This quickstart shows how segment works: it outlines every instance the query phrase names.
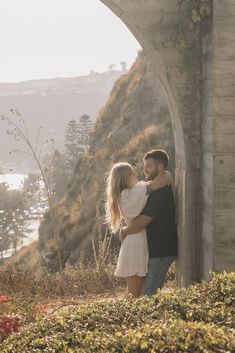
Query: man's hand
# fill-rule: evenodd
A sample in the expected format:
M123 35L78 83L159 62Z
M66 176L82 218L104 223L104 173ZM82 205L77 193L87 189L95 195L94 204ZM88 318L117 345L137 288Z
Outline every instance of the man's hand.
M173 179L171 173L169 171L165 171L165 179L168 186L171 186L173 183Z

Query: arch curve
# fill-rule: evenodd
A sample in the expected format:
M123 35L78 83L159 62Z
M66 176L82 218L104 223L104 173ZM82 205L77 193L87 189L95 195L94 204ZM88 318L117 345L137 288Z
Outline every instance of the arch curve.
M162 89L164 93L170 114L173 127L174 137L175 141L176 151L177 164L181 166L186 169L186 161L184 141L182 123L180 118L180 114L174 94L171 88L167 79L166 80L167 74L166 72L167 70L164 60L164 55L161 51L153 52L151 43L147 40L146 35L143 35L141 30L138 30L131 22L128 17L128 16L118 4L117 5L118 1L112 0L100 0L103 4L107 6L114 14L116 14L131 32L144 50L146 50L147 54L150 59L150 66L154 66L152 72L154 73L153 77L153 81L157 85L156 80L159 80Z
M126 26L134 36L139 43L142 48L145 49L143 40L138 32L128 19L128 18L125 13L119 5L117 5L117 2L113 0L100 0L103 4L111 10L115 15L121 19L121 20Z

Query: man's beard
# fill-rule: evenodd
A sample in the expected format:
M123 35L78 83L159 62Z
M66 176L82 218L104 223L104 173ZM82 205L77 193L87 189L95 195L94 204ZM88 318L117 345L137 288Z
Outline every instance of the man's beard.
M159 172L158 174L158 171L157 171L153 173L151 173L148 175L146 175L146 179L147 181L151 181L158 176Z

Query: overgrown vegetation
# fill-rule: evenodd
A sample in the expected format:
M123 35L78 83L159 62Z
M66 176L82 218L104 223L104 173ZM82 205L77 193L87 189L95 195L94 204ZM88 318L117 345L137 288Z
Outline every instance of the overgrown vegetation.
M10 296L19 296L23 298L35 298L39 300L67 297L74 297L87 294L101 294L108 290L115 291L119 289L124 288L125 280L114 276L114 272L116 265L118 253L110 249L110 240L106 235L104 238L100 236L97 248L94 243L94 256L93 261L81 262L77 265L72 266L67 264L65 268L62 272L52 273L48 272L46 268L39 267L36 259L36 267L31 258L27 258L27 253L22 255L26 262L18 264L16 258L12 264L8 262L4 265L0 267L0 293ZM167 287L173 287L175 278L175 263L173 263L170 268L167 275L166 282ZM30 247L35 259L37 253L35 247L35 242ZM33 266L30 269L27 262Z
M234 319L235 305L235 273L214 274L211 281L191 286L186 289L178 289L167 293L159 292L156 296L149 298L145 297L135 300L130 298L120 301L113 301L82 305L74 305L70 308L58 310L53 314L49 314L42 319L38 318L37 322L21 327L20 333L15 333L4 341L0 346L1 352L5 353L60 352L70 353L75 352L91 353L98 352L127 352L131 353L136 352L142 353L167 352L209 353L214 352L226 353L235 351L235 323Z
M23 298L35 298L40 300L43 299L63 297L70 297L87 294L85 293L94 294L104 293L107 290L116 289L124 282L114 277L114 260L113 264L109 264L106 268L99 268L85 264L77 266L71 266L67 265L63 271L51 274L45 269L41 269L35 273L28 268L20 265L16 266L0 266L0 281L1 285L0 289L3 294L10 296L19 296Z
M59 245L56 217L57 217L56 210L57 212L56 206L55 195L54 190L50 176L51 162L49 169L49 177L48 174L48 170L43 167L41 160L40 138L41 126L37 130L37 135L35 143L31 138L25 119L19 111L14 109L10 109L11 117L3 114L0 115L2 121L6 123L8 127L7 134L12 135L16 141L23 141L26 147L26 151L21 151L17 149L11 152L22 152L34 160L38 169L39 169L41 178L45 189L45 194L48 205L50 211L53 228L52 233L54 241L56 245L56 249L58 265L60 270L62 270L61 249L60 251ZM53 158L54 150L54 139L50 139L51 146L52 150L51 158Z
M6 183L0 183L0 255L3 260L3 253L11 247L16 251L19 244L22 240L24 236L24 233L27 229L25 222L25 214L28 210L29 206L29 198L26 192L22 190L11 190Z
M189 19L193 22L191 23L196 23L200 22L205 18L211 15L212 11L212 0L177 0L177 6L180 12L181 8L185 5L187 5L191 14L191 18Z

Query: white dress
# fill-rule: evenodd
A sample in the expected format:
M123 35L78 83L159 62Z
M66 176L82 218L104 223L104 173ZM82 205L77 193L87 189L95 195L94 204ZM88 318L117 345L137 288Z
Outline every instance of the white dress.
M148 252L146 229L143 230L135 234L127 235L121 245L117 264L115 272L115 276L122 277L126 277L135 275L140 276L146 276L148 268L148 261L149 257ZM147 191L146 182L140 181L132 188L126 189L122 191L119 205L121 213L127 225L136 217L139 216L144 207L146 203L147 197L146 193Z

